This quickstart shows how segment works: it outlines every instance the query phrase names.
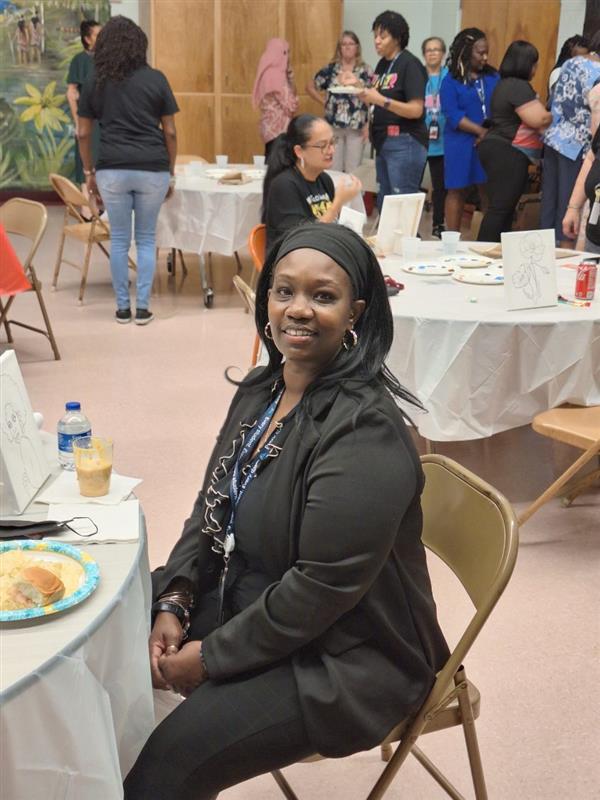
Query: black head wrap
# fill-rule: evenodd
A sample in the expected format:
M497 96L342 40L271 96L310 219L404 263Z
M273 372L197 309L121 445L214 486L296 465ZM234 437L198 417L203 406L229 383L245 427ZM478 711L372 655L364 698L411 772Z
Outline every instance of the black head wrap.
M369 272L374 269L380 271L379 265L371 249L360 236L345 226L334 224L321 224L311 222L293 229L287 233L279 245L269 255L275 265L286 255L294 250L306 248L320 251L334 260L349 275L356 299L366 299Z

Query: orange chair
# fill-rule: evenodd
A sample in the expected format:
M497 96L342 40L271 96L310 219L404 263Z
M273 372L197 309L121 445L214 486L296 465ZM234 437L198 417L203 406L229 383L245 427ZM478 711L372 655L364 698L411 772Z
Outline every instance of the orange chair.
M255 289L259 274L262 270L266 253L266 226L263 224L259 224L252 229L249 235L248 245L255 269L250 286Z
M258 278L264 264L266 252L266 225L262 224L257 224L251 231L249 235L248 245L255 269L250 284L252 290L255 291ZM252 351L252 366L255 366L258 359L260 348L260 339L256 333Z
M14 198L9 200L0 207L0 259L2 268L0 272L0 296L9 298L4 305L0 299L0 327L4 326L9 344L13 342L11 326L16 325L42 334L49 340L56 360L60 360L60 355L43 298L41 283L38 279L32 262L47 226L47 211L41 203L20 198ZM29 291L35 292L45 325L45 329L35 327L9 318L8 314L16 295ZM30 240L31 244L23 265L19 261L6 234L14 234Z

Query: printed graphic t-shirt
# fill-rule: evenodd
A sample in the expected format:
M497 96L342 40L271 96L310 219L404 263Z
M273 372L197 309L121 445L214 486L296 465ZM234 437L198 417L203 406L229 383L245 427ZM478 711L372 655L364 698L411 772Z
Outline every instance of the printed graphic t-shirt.
M396 101L407 102L417 99L424 100L427 75L425 68L417 58L407 50L403 50L393 61L381 59L376 66L373 86L384 96ZM407 119L379 106L375 106L371 130L371 137L376 150L379 151L389 133L388 126L396 126L400 133L408 133L424 146L428 147L428 134L423 115L420 119Z
M267 228L267 249L280 236L290 229L304 222L317 219L327 212L331 206L335 195L335 190L332 178L325 172L320 174L316 181L308 181L294 168L290 168L279 174L273 181L269 189L266 205L265 221Z

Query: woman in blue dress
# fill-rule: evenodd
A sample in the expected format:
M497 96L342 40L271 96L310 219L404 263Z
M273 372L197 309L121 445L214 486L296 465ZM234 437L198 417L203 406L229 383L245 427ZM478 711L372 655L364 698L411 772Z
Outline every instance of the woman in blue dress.
M446 119L444 139L444 175L447 192L445 211L446 229L459 232L467 189L475 183L480 189L487 179L477 154L477 146L487 133L486 121L490 118L490 104L493 91L499 79L497 72L488 65L488 43L484 32L476 28L466 28L457 35L451 45L447 62L449 72L443 80L440 91L441 107Z

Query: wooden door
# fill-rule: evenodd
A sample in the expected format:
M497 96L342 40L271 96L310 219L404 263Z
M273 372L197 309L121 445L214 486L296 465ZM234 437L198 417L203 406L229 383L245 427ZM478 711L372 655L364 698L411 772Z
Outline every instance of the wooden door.
M461 28L470 27L478 27L486 33L490 46L490 63L498 68L509 44L518 39L524 39L535 45L538 49L540 56L537 72L531 83L543 101L546 97L548 77L554 63L560 14L560 0L462 0L462 15Z
M176 118L179 153L200 155L212 161L216 152L228 154L231 162L250 162L253 155L265 151L258 129L259 114L252 106L252 93L258 62L268 40L274 37L288 39L291 47L291 59L300 100L300 110L321 114L323 109L306 95L305 86L317 70L331 59L342 25L342 0L176 0L152 0L151 20L153 65L165 73L175 93L180 109Z

